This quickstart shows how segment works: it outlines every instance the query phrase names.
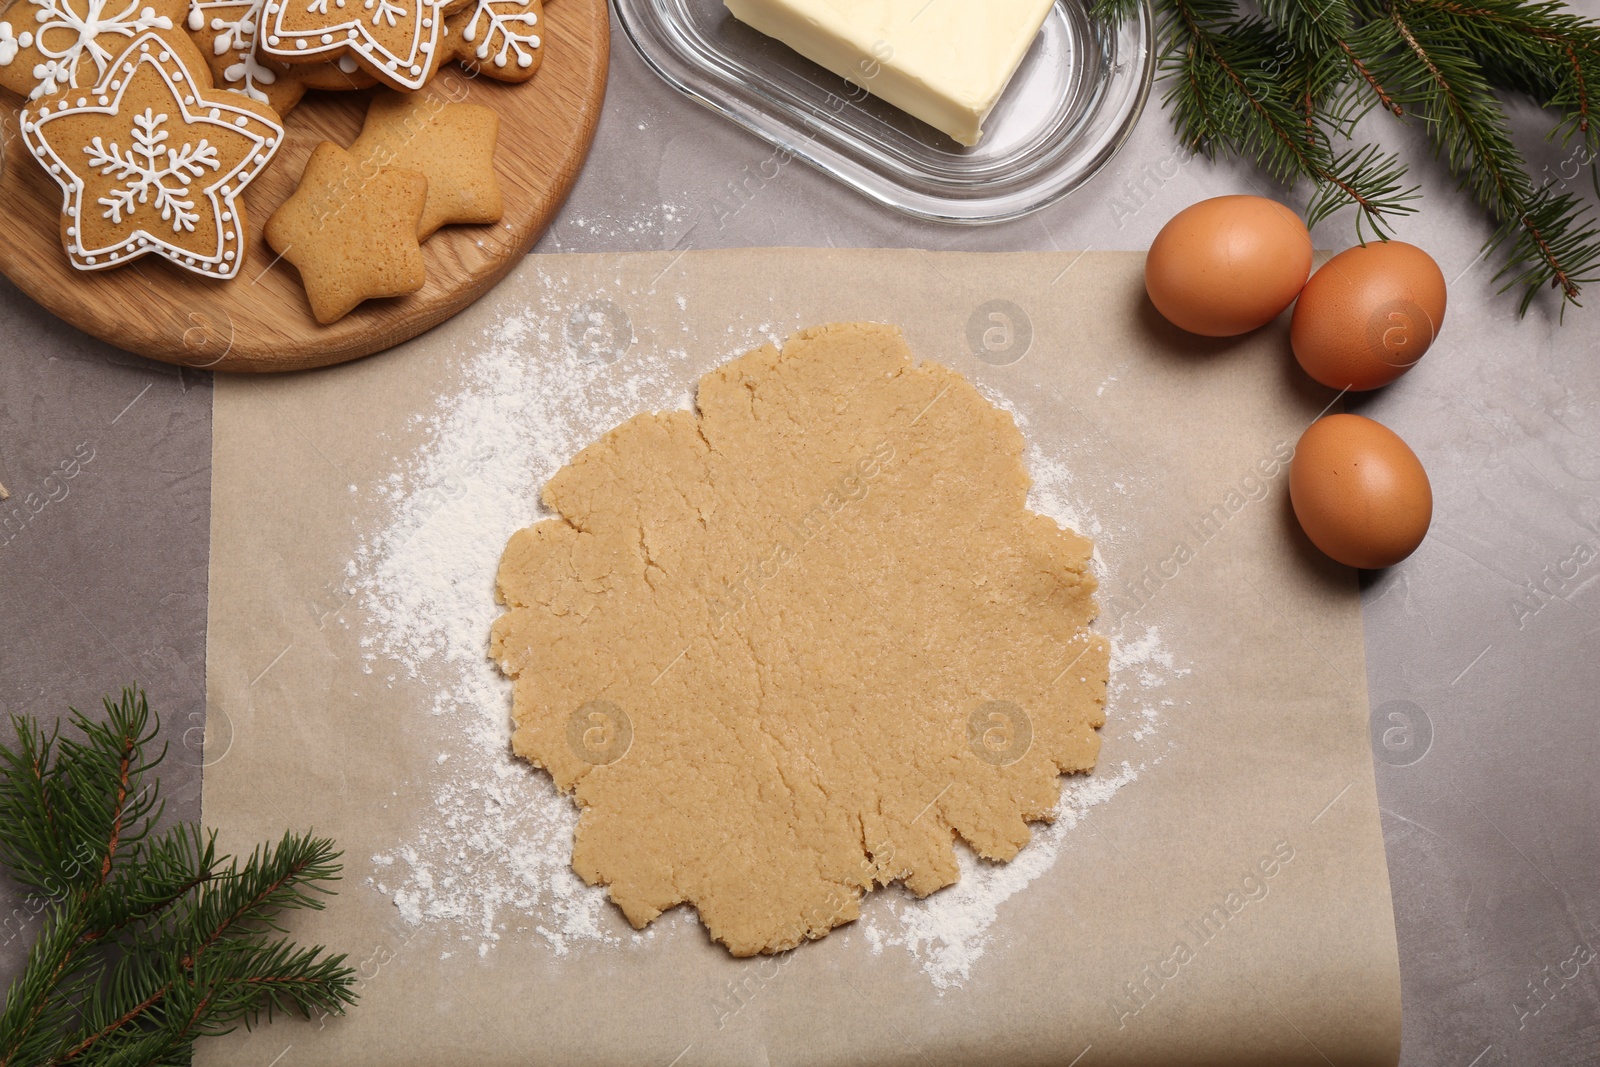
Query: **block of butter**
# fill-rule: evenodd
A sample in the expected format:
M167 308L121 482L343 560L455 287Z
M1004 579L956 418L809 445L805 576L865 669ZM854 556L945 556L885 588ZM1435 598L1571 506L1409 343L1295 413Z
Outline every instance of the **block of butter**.
M982 126L1029 49L1054 0L724 0L733 16L755 29L782 42L805 57L969 146L979 143Z

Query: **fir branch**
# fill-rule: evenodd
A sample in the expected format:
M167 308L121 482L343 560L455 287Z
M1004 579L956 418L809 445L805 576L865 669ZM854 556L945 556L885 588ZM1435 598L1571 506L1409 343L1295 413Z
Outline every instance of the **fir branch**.
M1351 67L1368 87L1383 108L1398 117L1404 116L1405 112L1403 108L1375 77L1369 68L1356 54L1346 39L1340 39L1334 44L1345 57Z
M64 849L51 792L54 784L46 778L45 769L52 762L56 733L45 734L34 720L13 715L10 720L18 741L16 751L0 745L0 770L4 776L4 787L0 789L0 859L21 884L38 895L50 898L59 896L65 887L55 875L62 865Z
M1555 114L1552 141L1580 145L1561 167L1562 183L1587 167L1600 196L1600 23L1571 13L1555 0L1259 0L1260 17L1245 17L1235 0L1154 0L1165 101L1182 142L1197 152L1247 157L1286 186L1304 179L1313 185L1305 215L1309 225L1354 204L1357 235L1369 224L1382 236L1384 219L1410 210L1417 190L1407 186L1398 155L1352 141L1358 119L1377 106L1427 133L1437 154L1496 223L1487 247L1504 257L1496 278L1523 289L1522 313L1540 289L1551 287L1572 305L1600 270L1600 237L1591 208L1580 198L1535 181L1513 140L1499 92L1519 92ZM1127 18L1138 0L1096 0L1091 11L1100 19Z
M1409 6L1437 32L1462 38L1495 86L1528 94L1542 107L1556 109L1568 115L1562 126L1563 142L1574 133L1581 133L1591 145L1600 144L1600 130L1596 123L1594 93L1600 82L1600 24L1569 14L1557 3L1511 0L1410 0Z
M79 739L47 734L31 719L15 717L17 748L0 745L0 855L34 896L50 901L23 974L11 985L0 1013L0 1067L33 1067L188 1064L193 1041L281 1012L339 1014L354 1001L354 971L321 946L302 948L281 936L284 910L321 909L341 868L331 840L292 832L238 860L217 856L215 835L189 823L154 832L162 809L152 770L162 754L148 755L159 728L141 692L129 689L118 703L107 702L104 723L71 712Z
M1214 156L1219 152L1249 156L1275 179L1288 185L1305 176L1317 186L1307 220L1310 225L1346 206L1356 206L1360 218L1383 236L1389 216L1410 213L1416 189L1401 186L1404 171L1395 156L1383 156L1375 147L1337 155L1331 149L1325 125L1346 131L1354 120L1337 111L1321 122L1310 108L1297 111L1297 95L1290 80L1279 73L1285 56L1295 56L1294 45L1261 19L1238 18L1229 0L1166 0L1172 10L1168 25L1169 44L1161 63L1175 83L1166 96L1181 138L1194 149ZM1337 84L1337 75L1327 68L1307 80L1298 100L1326 98Z
M52 909L45 919L41 935L32 947L22 976L9 989L4 1010L0 1015L0 1067L31 1067L50 1058L62 1043L62 1033L68 1032L75 1015L75 1004L94 984L83 963L82 916L83 903L75 903Z
M1512 141L1504 110L1464 42L1413 24L1401 2L1385 0L1370 41L1382 49L1379 61L1413 112L1427 118L1429 135L1450 169L1498 223L1489 245L1490 249L1504 251L1507 257L1497 278L1510 273L1530 294L1547 285L1559 290L1566 301L1576 304L1600 251L1585 235L1592 231L1587 210L1576 198L1535 189L1523 158ZM1532 296L1519 306L1525 312Z

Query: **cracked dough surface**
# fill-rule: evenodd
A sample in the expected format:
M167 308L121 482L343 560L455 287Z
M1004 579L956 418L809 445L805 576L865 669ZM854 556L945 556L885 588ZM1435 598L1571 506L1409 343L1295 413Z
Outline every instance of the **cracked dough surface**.
M506 546L497 591L508 609L494 624L490 653L514 681L514 752L548 771L581 808L572 865L589 884L602 884L637 928L679 903L694 904L711 935L738 956L785 950L856 918L863 893L898 880L920 897L958 880L954 834L987 859L1008 862L1029 842L1029 822L1050 819L1059 799L1059 774L1091 770L1099 751L1109 647L1086 629L1095 612L1088 540L1027 509L1023 440L1013 421L949 368L916 364L896 327L834 323L758 349L707 374L699 383L697 410L637 415L583 450L544 487L544 501L559 516L518 532Z

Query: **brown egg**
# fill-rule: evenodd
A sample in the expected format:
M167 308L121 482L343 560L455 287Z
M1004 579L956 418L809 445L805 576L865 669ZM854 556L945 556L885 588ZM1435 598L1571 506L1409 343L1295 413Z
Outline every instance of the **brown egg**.
M1318 548L1341 564L1373 570L1393 565L1410 555L1423 540L1432 519L1432 494L1428 477L1418 458L1399 436L1377 422L1352 414L1336 414L1318 420L1301 437L1290 467L1290 495L1295 514L1308 537Z
M1435 260L1420 248L1397 240L1353 247L1332 258L1314 274L1299 298L1291 325L1291 345L1301 366L1312 378L1335 389L1369 390L1388 384L1407 371L1428 350L1443 323L1446 307L1446 282Z
M1196 334L1219 337L1242 334L1261 327L1282 313L1306 284L1312 261L1312 244L1302 219L1282 204L1257 196L1229 195L1202 201L1178 213L1159 232L1148 253L1145 272L1146 289L1155 307L1174 325Z

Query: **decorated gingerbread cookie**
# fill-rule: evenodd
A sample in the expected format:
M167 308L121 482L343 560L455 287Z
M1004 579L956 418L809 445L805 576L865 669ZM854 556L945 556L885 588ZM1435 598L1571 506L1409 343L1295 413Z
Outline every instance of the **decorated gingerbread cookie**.
M446 20L447 36L444 45L449 51L449 57L460 61L467 69L501 81L520 82L530 79L540 67L543 56L543 0L473 0L468 6Z
M426 276L417 230L427 195L428 180L420 173L395 166L361 165L355 157L331 142L322 142L312 153L297 189L266 223L265 236L270 246L299 270L315 319L324 324L335 322L368 298L405 295L421 288Z
M377 81L348 56L329 62L306 64L287 64L264 61L256 48L265 0L190 0L186 24L190 37L206 56L215 84L268 104L281 116L293 108L307 89L363 89Z
M373 97L359 137L348 149L366 173L390 164L419 172L428 179L426 199L418 228L418 240L423 240L448 223L494 223L502 216L502 196L493 163L499 124L497 113L480 105L449 103L431 89L409 94L382 89Z
M99 83L113 58L122 53L137 34L149 31L180 33L189 0L13 0L0 20L0 86L33 99Z
M270 108L242 96L213 88L203 59L182 34L170 39L148 30L134 37L126 50L106 63L103 75L94 85L39 99L18 115L24 145L62 189L61 235L73 267L101 271L153 253L204 277L234 278L246 255L246 229L241 194L276 152L283 138L283 126Z
M442 45L445 17L465 0L266 0L259 48L264 57L290 63L323 62L348 56L382 82L396 89L413 90L423 87L446 57Z

